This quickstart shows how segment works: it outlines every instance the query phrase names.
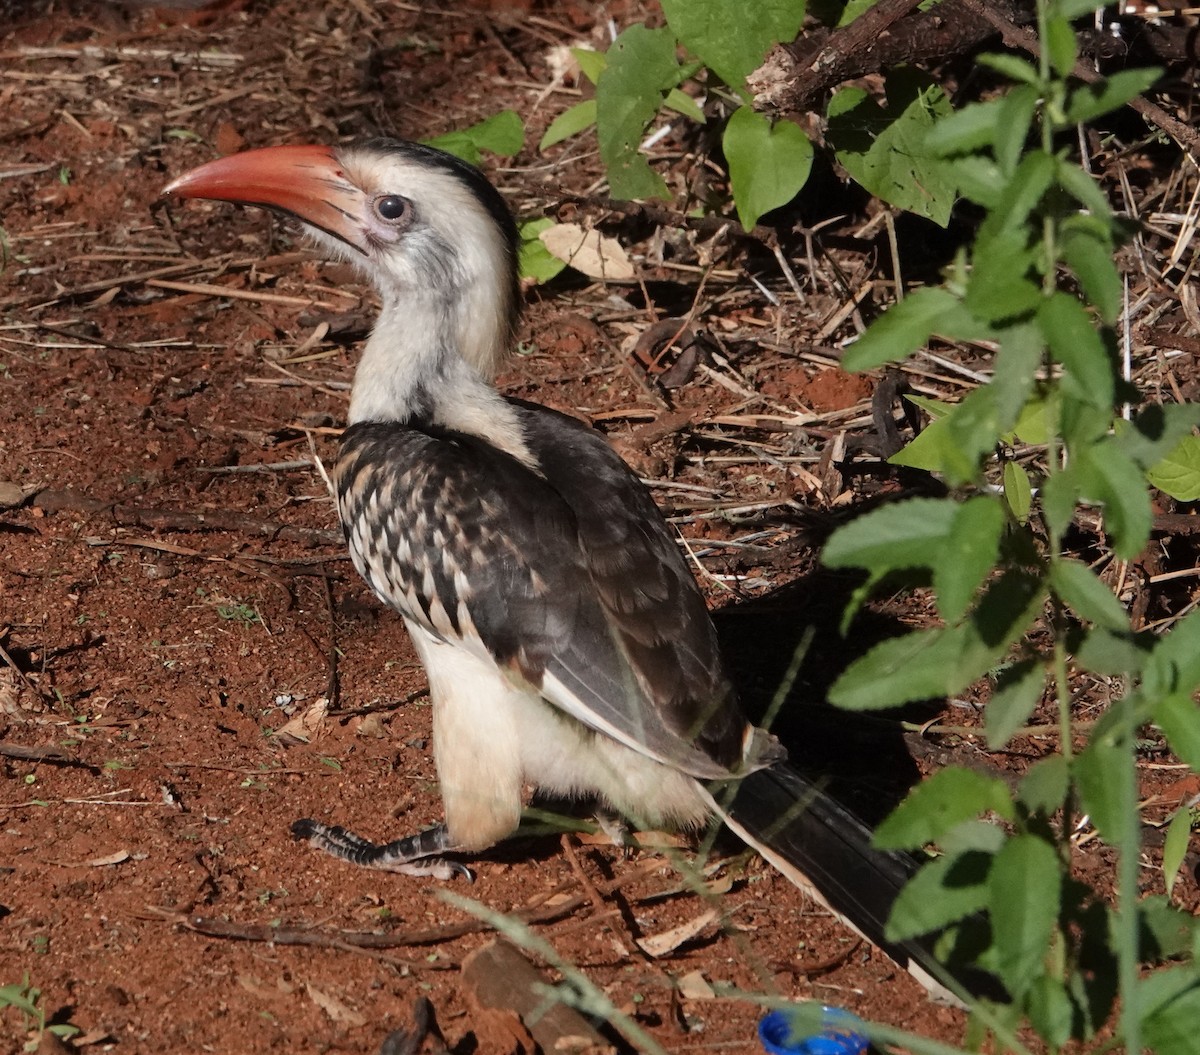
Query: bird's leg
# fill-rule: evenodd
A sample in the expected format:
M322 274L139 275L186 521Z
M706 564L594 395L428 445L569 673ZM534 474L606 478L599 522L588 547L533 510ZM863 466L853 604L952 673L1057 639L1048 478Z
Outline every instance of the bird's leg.
M361 866L418 876L431 876L445 881L459 874L471 882L475 878L471 870L461 863L436 856L456 849L445 826L438 825L414 835L383 844L375 844L339 826L329 826L307 818L295 821L291 828L293 836L348 862Z

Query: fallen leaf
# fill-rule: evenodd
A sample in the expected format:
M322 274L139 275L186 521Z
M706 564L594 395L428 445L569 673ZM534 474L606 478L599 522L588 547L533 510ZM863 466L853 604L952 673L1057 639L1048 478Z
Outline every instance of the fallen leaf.
M86 862L87 865L93 867L101 867L119 864L129 859L131 855L125 850L120 850L106 856L92 859Z
M315 739L320 732L328 711L328 700L324 697L319 697L304 710L296 714L272 734L272 739L287 746L303 743L308 743Z
M539 239L550 253L576 270L592 278L612 280L629 280L634 278L635 272L632 264L624 249L617 240L600 234L596 229L586 230L578 224L555 224L539 234Z
M719 917L719 909L713 908L690 920L657 934L638 939L637 943L642 950L652 957L657 958L674 951L682 945L698 936Z
M244 138L230 122L223 121L218 124L215 139L215 144L218 154L223 155L234 154L245 147L246 143Z
M20 716L21 708L18 702L18 697L21 684L15 671L5 668L0 670L0 712L16 718Z
M353 1027L365 1025L367 1019L336 998L320 990L310 983L306 983L305 987L309 997L335 1022Z
M388 734L381 715L377 713L371 713L362 717L355 730L356 735L369 738L382 739L387 738Z
M10 481L0 481L0 510L5 510L17 507L25 501L26 496L24 490L18 485Z
M71 1037L71 1044L67 1050L75 1050L79 1048L107 1042L112 1042L114 1039L110 1031L103 1029L96 1029Z
M699 970L694 970L684 975L678 979L677 986L679 993L684 999L695 1000L715 999L715 992Z
M252 996L260 1000L267 1000L277 998L281 995L279 990L263 983L253 976L239 973L236 977L237 985Z

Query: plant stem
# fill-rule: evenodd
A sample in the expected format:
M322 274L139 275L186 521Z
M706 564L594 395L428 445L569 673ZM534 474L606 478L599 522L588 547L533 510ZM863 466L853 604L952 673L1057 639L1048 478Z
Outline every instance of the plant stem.
M1140 1033L1141 1022L1138 965L1139 940L1137 915L1138 897L1137 885L1140 849L1140 817L1137 798L1136 750L1135 743L1137 724L1134 701L1127 696L1115 704L1120 708L1122 747L1120 772L1112 776L1120 782L1120 820L1117 895L1118 907L1115 933L1121 1006L1121 1029L1128 1055L1140 1055L1142 1048Z

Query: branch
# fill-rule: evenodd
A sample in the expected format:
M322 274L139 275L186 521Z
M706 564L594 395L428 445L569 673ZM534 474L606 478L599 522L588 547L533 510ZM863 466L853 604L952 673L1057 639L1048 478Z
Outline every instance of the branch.
M849 25L835 30L806 34L791 45L778 47L770 53L765 64L748 79L757 106L779 112L810 111L823 95L840 83L900 64L938 60L965 53L996 34L996 27L982 19L961 0L946 0L927 12L907 14L916 5L905 0L885 0ZM995 9L1005 14L1010 25L1019 16L1011 0L995 0Z

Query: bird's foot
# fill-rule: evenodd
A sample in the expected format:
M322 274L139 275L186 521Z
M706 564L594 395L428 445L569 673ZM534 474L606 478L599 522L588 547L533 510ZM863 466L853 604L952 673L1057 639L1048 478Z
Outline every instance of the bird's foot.
M409 837L383 844L375 844L340 826L323 824L307 818L293 822L291 830L294 837L343 860L361 866L403 874L449 880L457 875L473 881L474 873L462 863L435 856L454 849L444 827L440 825Z

